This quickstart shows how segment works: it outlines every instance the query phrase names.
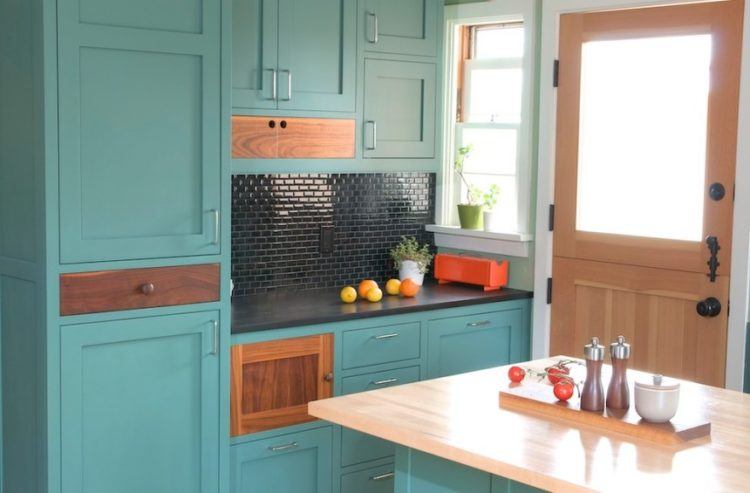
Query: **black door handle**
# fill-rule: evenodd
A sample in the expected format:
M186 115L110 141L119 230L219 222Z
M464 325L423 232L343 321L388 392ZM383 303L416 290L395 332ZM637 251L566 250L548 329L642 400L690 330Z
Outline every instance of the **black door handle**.
M722 307L720 302L717 298L713 297L709 297L704 300L698 302L696 306L696 310L699 315L703 317L714 317L718 316L721 312Z

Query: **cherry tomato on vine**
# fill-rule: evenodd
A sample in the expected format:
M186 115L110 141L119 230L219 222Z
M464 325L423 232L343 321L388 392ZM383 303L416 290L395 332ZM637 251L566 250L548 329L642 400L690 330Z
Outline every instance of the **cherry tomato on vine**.
M548 380L554 385L561 381L561 377L569 374L570 370L565 366L551 366L546 369L547 375Z
M553 387L553 391L556 398L561 401L565 401L569 400L572 396L574 392L574 388L573 384L566 380L562 380L557 382Z
M525 378L526 372L524 369L518 366L511 366L508 371L508 376L511 381L515 383L521 382Z

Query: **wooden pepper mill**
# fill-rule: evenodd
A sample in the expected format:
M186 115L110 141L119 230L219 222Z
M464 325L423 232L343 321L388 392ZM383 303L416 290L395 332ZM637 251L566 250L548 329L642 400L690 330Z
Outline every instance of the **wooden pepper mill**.
M587 374L581 395L580 406L582 410L600 412L604 410L605 398L601 377L601 373L605 352L604 346L600 345L598 337L593 337L590 343L584 346L584 354L586 362Z
M630 356L630 344L625 342L624 336L620 335L615 342L610 345L610 353L612 365L612 374L607 392L606 402L607 408L618 409L628 409L630 405L630 394L629 385L627 379L627 370L628 360Z

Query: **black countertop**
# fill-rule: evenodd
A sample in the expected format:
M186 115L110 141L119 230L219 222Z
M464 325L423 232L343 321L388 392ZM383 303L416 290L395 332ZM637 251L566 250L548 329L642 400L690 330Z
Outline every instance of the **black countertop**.
M533 294L528 291L505 288L498 291L484 292L481 287L449 284L445 285L430 284L426 283L415 298L408 298L385 295L380 303L371 303L365 300L359 300L351 304L341 302L339 296L340 288L326 288L317 290L297 292L276 292L232 298L232 333L242 333L330 322L336 322L373 317L408 313L421 311L511 300L532 298Z

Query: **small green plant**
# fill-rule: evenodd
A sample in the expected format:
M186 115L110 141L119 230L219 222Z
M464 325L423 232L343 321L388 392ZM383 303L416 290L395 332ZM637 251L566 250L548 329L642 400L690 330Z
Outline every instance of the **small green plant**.
M486 211L491 211L495 208L500 197L501 192L501 188L496 184L492 184L488 189L483 195L483 206Z
M469 145L458 148L457 155L454 161L454 169L456 173L461 179L466 187L467 191L467 205L480 205L482 198L482 192L480 188L474 185L470 184L463 174L464 166L466 158L468 158L472 150L472 145Z
M420 245L414 236L409 237L403 236L401 242L394 247L390 252L390 256L398 268L401 262L408 260L415 261L418 265L421 273L426 273L433 258L429 244Z

